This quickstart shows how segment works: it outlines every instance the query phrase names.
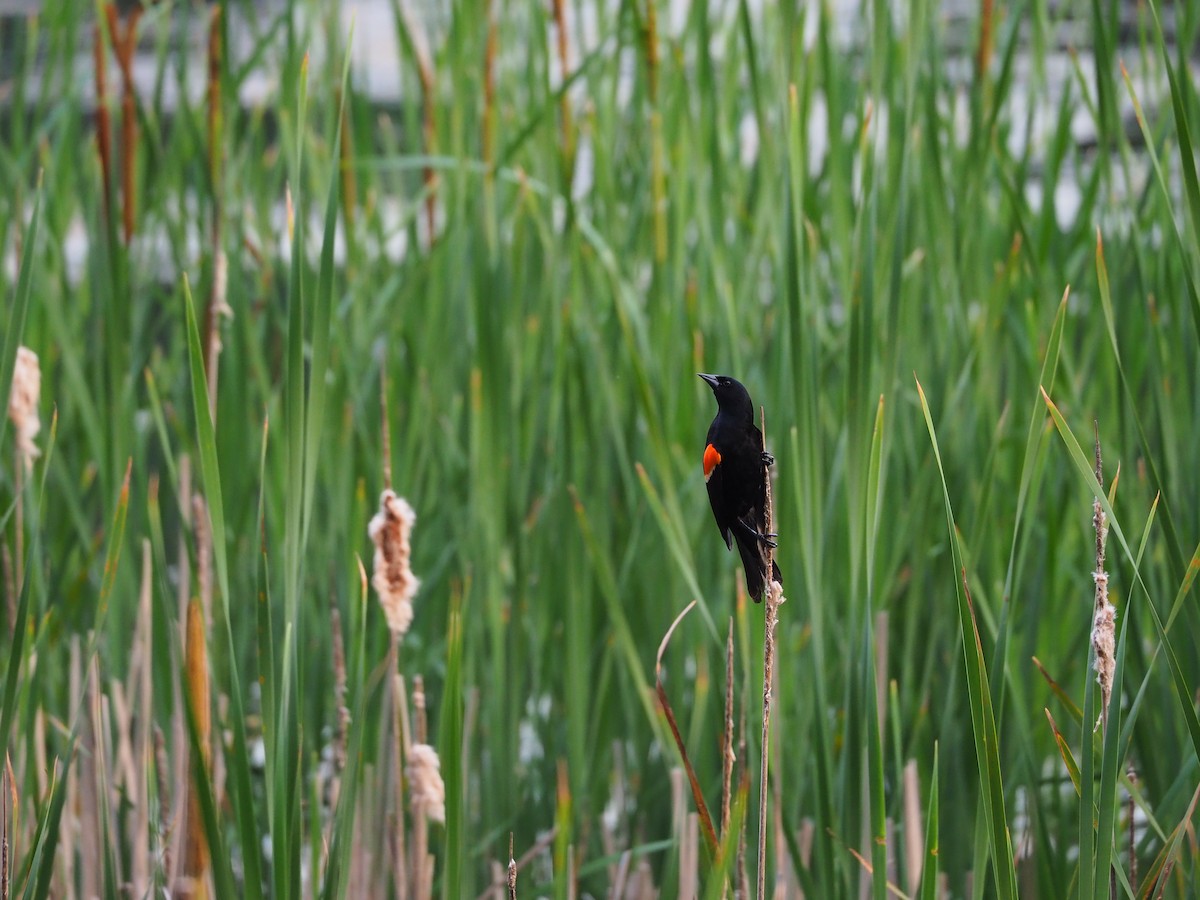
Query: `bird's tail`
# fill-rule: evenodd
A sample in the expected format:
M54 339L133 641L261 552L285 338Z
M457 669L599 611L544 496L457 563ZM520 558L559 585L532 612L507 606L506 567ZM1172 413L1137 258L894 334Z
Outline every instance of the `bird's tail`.
M748 595L758 604L762 601L766 583L766 569L768 548L758 540L745 537L739 534L736 538L739 552L744 568ZM782 584L782 578L779 566L771 559L771 580Z

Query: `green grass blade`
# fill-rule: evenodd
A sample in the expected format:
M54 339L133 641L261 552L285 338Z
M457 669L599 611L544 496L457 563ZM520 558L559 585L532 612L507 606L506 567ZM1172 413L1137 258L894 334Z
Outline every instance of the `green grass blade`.
M251 900L262 896L262 876L259 858L260 837L254 809L255 798L250 769L250 753L246 733L243 694L238 667L238 647L230 615L228 565L224 507L214 425L210 413L210 404L197 318L186 274L183 283L194 418L219 591L219 615L225 638L230 686L230 722L233 739L232 752L226 755L231 777L232 793L243 852L244 877L243 881L244 895Z
M926 825L924 847L924 861L922 866L920 888L917 896L922 900L935 900L939 896L938 885L939 861L939 816L938 812L939 796L939 780L938 747L935 742L931 772L926 817Z
M1035 463L1045 418L1041 403L1035 398L1028 425L1014 520L1013 537L1005 579L1005 596L1011 596L1016 564L1020 527L1034 473ZM1052 390L1057 371L1062 342L1064 324L1070 288L1066 288L1058 305L1048 340L1038 381L1039 385L1047 390Z
M1137 556L1132 552L1110 502L1098 482L1077 441L1058 408L1043 391L1043 396L1071 460L1107 516L1112 534L1116 536L1127 557L1135 563L1134 578L1147 596L1151 596L1136 565ZM1171 671L1176 697L1189 732L1196 758L1200 762L1200 721L1192 704L1190 687L1181 667L1176 653L1167 638L1167 634L1154 603L1147 603ZM1085 724L1087 720L1087 711L1085 707Z
M1179 142L1180 168L1184 183L1188 210L1194 235L1200 234L1200 177L1197 172L1196 158L1191 137L1191 119L1184 90L1184 78L1191 80L1190 72L1179 73L1170 59L1166 37L1159 13L1157 0L1150 0L1149 5L1155 24L1155 33L1170 87L1171 103ZM1200 301L1194 291L1190 295L1194 326L1200 337ZM1193 267L1196 259L1192 254L1191 260Z
M464 713L465 707L463 689L463 621L462 598L452 604L447 625L447 649L446 678L440 713L439 752L445 790L445 849L443 879L443 897L449 900L459 897L474 896L468 877L469 868L466 856L466 792L463 738Z
M1155 22L1157 39L1167 74L1171 97L1171 101L1179 142L1181 174L1184 180L1188 212L1193 228L1193 234L1200 233L1200 186L1191 142L1189 122L1179 78L1170 60L1156 1L1150 0L1149 6ZM1171 230L1182 261L1185 291L1194 331L1200 339L1200 293L1197 289L1195 247L1189 247L1177 221L1171 216ZM1170 188L1142 110L1127 72L1123 72L1125 81L1157 180L1168 208L1174 205L1175 195Z
M307 546L315 494L317 468L324 424L332 331L334 326L334 249L342 181L340 169L342 134L351 54L347 53L343 65L333 144L330 156L331 161L318 275L313 313L308 398L303 420L305 429L304 462L302 546ZM347 38L348 45L353 43L353 29Z
M618 584L609 559L603 551L592 526L588 511L582 502L577 491L572 487L570 491L578 525L589 557L593 565L610 619L610 626L615 634L615 642L625 663L627 673L636 687L648 725L659 730L659 741L670 742L670 737L662 727L653 700L653 687L647 677L637 642L622 603Z
M874 573L880 509L883 499L883 464L884 398L881 394L878 401L866 465L863 519L863 557L867 601L863 653L863 686L865 691L863 714L867 721L867 783L872 866L872 893L876 900L883 900L887 895L888 852L887 841L883 734L877 710L881 710L881 699L878 695L879 674L876 668L876 636L874 632L875 588ZM885 671L883 675L885 686L887 675Z
M972 721L984 814L986 818L996 890L1000 897L1017 898L1016 879L1004 805L1004 796L1000 766L998 739L987 673L974 612L966 586L966 573L962 560L957 531L934 426L925 394L918 380L917 385L920 402L940 476L956 580L955 584L960 626L962 637Z
M888 894L888 855L883 754L883 741L876 712L878 700L876 684L875 643L872 629L868 626L864 632L864 641L862 645L864 701L862 711L867 723L866 745L867 785L871 845L870 849L872 868L872 895L875 900L885 900Z
M1118 335L1108 275L1104 257L1102 240L1097 233L1096 248L1096 268L1099 293L1106 326L1121 385L1128 401L1128 408L1136 427L1140 446L1145 449L1146 468L1155 491L1163 498L1164 485L1154 453L1150 452L1152 445L1148 439L1135 389L1128 375L1118 346ZM1172 564L1179 571L1183 566L1182 546L1171 511L1171 506L1163 499L1163 523Z
M286 358L283 392L286 482L288 486L284 505L283 588L283 636L281 670L275 695L277 707L268 713L276 718L274 755L269 771L274 892L280 896L290 896L299 890L302 846L299 836L300 804L300 759L302 754L297 707L302 693L297 659L300 623L300 595L304 566L305 454L307 429L305 420L307 388L305 345L309 315L305 292L307 199L303 186L304 125L307 119L308 60L306 55L295 72L295 145L288 176L291 184L290 234L291 260L287 285Z
M346 752L346 765L340 775L341 783L332 832L332 837L321 895L326 900L338 900L346 895L354 845L354 828L362 770L365 733L365 705L364 672L366 629L365 607L368 600L365 571L361 580L363 590L358 602L361 612L350 620L356 623L348 654L346 702L352 712Z
M57 858L56 851L60 835L60 825L67 797L67 782L66 775L72 756L65 761L55 759L49 795L49 803L39 823L33 839L34 852L30 860L30 871L23 896L24 900L43 900L51 896L54 879L54 865Z
M17 599L13 631L10 644L4 683L3 704L0 714L0 746L8 747L10 734L16 714L18 690L21 684L22 668L25 664L24 643L29 630L30 578L24 578Z
M662 497L640 462L635 465L639 479L644 489L652 511L659 524L668 543L669 549L686 581L691 594L700 599L699 607L709 631L715 641L717 635L717 629L703 591L695 575L695 566L692 560L688 541L679 526L678 519L670 514Z
M1046 714L1058 751L1074 787L1076 795L1081 795L1081 773L1073 752L1066 738L1059 729L1048 708ZM1082 722L1082 714L1079 715L1078 722Z
M1146 874L1137 894L1138 897L1145 898L1162 896L1165 880L1169 875L1179 853L1184 840L1191 828L1191 822L1200 798L1200 787L1198 787L1192 796L1186 812L1171 833Z

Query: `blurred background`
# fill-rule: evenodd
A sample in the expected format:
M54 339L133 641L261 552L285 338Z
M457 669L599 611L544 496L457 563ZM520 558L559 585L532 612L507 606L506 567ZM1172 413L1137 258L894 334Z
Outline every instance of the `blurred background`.
M0 285L4 299L0 392L13 397L0 439L5 870L4 896L506 896L511 845L520 896L674 897L754 890L760 846L774 897L1193 896L1198 881L1194 820L1200 765L1197 569L1200 423L1200 196L1196 152L1199 5L1175 2L658 2L654 1L0 3ZM737 376L765 411L786 603L778 610L765 834L759 832L764 617L710 519L700 456L715 404L697 371ZM388 485L415 509L416 522L380 554L411 541L412 624L392 631L372 578L378 562L368 526ZM1093 636L1100 583L1116 607L1115 669L1097 684ZM427 743L441 759L436 782L419 767Z

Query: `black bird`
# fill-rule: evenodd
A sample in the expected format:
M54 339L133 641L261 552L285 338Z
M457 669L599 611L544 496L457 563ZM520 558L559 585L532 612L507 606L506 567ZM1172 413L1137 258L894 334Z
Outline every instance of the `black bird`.
M744 568L748 594L757 602L761 602L765 586L768 551L776 546L766 520L766 486L767 470L774 460L765 450L761 432L754 422L754 405L746 388L738 380L722 375L699 374L711 388L718 403L718 411L708 431L703 457L703 467L708 495L717 525L728 549L735 539ZM780 569L771 560L771 580L781 582Z

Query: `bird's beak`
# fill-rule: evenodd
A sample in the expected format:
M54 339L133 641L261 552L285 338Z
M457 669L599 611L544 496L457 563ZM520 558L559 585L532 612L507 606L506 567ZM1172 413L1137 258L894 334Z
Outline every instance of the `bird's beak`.
M697 373L699 377L703 380L715 391L718 385L718 380L717 376L711 374Z

